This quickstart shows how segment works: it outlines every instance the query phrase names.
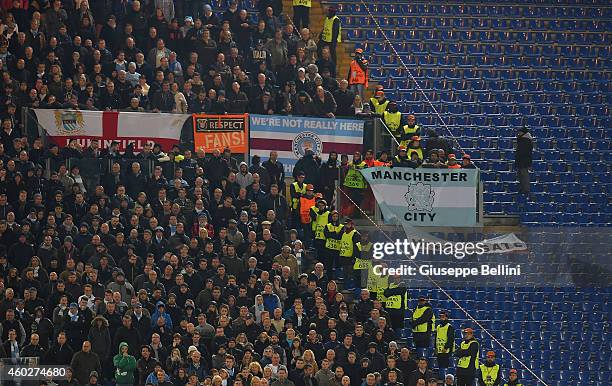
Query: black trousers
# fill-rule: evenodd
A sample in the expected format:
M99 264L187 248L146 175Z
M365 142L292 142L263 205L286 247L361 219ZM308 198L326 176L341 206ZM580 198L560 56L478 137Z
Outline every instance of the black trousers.
M456 384L458 386L474 386L475 377L474 375L470 376L464 376L466 375L460 376L462 375L457 375L457 379Z
M299 34L302 28L309 28L309 16L310 8L305 6L293 6L293 22L297 33Z

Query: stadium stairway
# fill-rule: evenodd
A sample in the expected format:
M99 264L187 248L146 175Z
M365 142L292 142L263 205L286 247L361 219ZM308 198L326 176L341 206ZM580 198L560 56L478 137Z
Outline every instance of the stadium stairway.
M606 226L612 224L612 169L610 165L612 145L612 113L609 108L612 94L612 4L602 0L555 1L554 7L536 0L519 3L465 2L383 1L367 4L401 57L450 127L458 142L482 170L486 213L520 215L521 223L534 226L578 225L583 226ZM361 2L328 1L324 4L335 4L342 18L347 40L364 49L372 65L371 78L384 86L390 99L399 101L401 111L414 113L424 128L440 128L440 124L421 94L416 89ZM514 167L514 139L517 128L527 126L535 138L535 146L531 196L526 200L519 197Z

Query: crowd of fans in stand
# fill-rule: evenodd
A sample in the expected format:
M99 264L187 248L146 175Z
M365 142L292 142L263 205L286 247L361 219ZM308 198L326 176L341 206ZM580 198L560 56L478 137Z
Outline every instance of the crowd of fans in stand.
M289 114L315 116L351 116L361 109L361 98L350 91L346 80L336 81L335 54L320 40L316 43L312 34L307 27L297 31L285 14L280 14L282 1L258 1L260 12L257 23L234 1L222 14L215 14L210 6L199 0L184 2L160 1L86 1L39 1L5 0L0 23L0 66L2 73L0 109L4 112L9 103L18 107L142 111L188 113L234 113Z
M353 154L353 159L333 153L325 163L308 155L296 165L290 199L286 197L284 168L274 151L265 162L255 157L249 165L237 162L229 151L191 152L146 145L140 154L120 153L116 142L104 150L95 139L84 150L76 140L62 148L24 137L20 107L70 108L130 111L289 114L335 117L369 114L360 97L349 90L346 80L337 82L331 51L315 42L306 28L297 33L280 15L279 1L258 1L261 13L256 26L235 2L219 16L201 2L140 1L29 1L3 1L0 47L2 128L0 140L0 358L17 363L20 358L37 358L41 364L70 366L67 379L59 382L63 386L109 384L125 385L300 386L432 386L437 380L424 357L415 362L409 348L398 346L406 305L402 302L393 310L382 299L399 294L381 287L379 293L362 290L358 302L347 301L340 289L360 285L351 265L368 244L368 234L356 232L350 218L342 226L339 213L333 207L335 179L353 169L375 165L373 151ZM376 163L420 167L423 155L418 136L394 158L384 152ZM424 162L423 167L456 167L447 144L442 141L425 153L441 156ZM100 175L82 175L76 159L102 159L109 168ZM349 233L350 261L339 264L343 253L326 244L326 239L340 238ZM412 326L428 326L418 351L431 346L432 316L428 312ZM322 215L331 226L322 230L313 226ZM317 204L305 212L301 206L310 200ZM335 282L341 267L344 275L342 284ZM353 198L360 188L346 187ZM454 384L452 375L443 378L446 385ZM144 161L153 164L153 170L143 170Z

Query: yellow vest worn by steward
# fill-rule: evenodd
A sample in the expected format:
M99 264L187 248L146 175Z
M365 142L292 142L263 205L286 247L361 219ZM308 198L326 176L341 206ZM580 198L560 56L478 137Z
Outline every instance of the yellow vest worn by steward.
M339 251L340 249L340 240L339 240L332 238L326 238L326 241L325 246L327 249ZM342 230L344 226L343 224L340 224L336 226L332 223L328 223L325 227L327 228L328 232L339 234Z
M305 194L306 192L306 185L304 182L300 188L298 182L293 182L292 185L293 186L296 193ZM298 209L299 197L292 197L292 209Z
M347 233L348 232L343 232L340 241L340 256L343 257L352 258L354 255L354 250L353 237L357 230L353 229Z
M464 356L459 358L457 362L457 367L466 369L469 368L470 362L472 358L471 356ZM476 340L474 339L473 339L468 342L462 341L460 347L462 350L466 350L473 344L478 344ZM479 367L478 353L476 353L476 357L474 359L474 363L475 369Z
M422 160L423 160L423 149L421 148L407 148L407 154L409 159L411 159L411 154L413 153L417 153L419 159ZM402 145L404 142L406 141L402 141Z
M489 367L484 364L482 364L481 366L480 364L480 369L484 383L484 385L482 386L493 386L498 378L499 376L500 366L497 364L491 367Z
M439 325L436 327L436 354L447 354L451 352L451 348L445 348L448 341L448 331L450 327L450 323L443 326ZM453 345L454 347L454 342Z
M366 189L366 183L365 179L359 170L363 169L367 166L365 162L361 161L360 163L356 164L352 162L348 164L349 169L343 183L343 185L349 188L360 189Z
M329 222L329 217L330 211L328 210L320 213L319 208L315 207L311 209L316 214L316 218L312 225L312 229L315 235L315 239L325 240L324 228Z
M302 6L306 7L311 8L311 0L293 0L292 5L295 6Z
M401 137L401 133L399 129L401 122L401 113L399 112L392 113L388 111L383 111L383 119L386 125L389 129L393 135L393 136L397 138Z
M407 308L408 299L407 296L407 292L405 292L401 295L393 295L385 298L385 307L388 309L403 309ZM395 283L390 283L388 287L390 289L399 287L399 285Z
M371 251L373 244L370 242L363 244L359 241L356 246L360 253L360 257L356 259L353 268L355 270L369 270L372 268Z
M374 273L373 269L368 271L367 285L367 289L372 293L377 293L377 299L381 301L381 302L385 302L384 291L388 286L388 275L378 275Z
M435 315L432 314L431 320L427 321L416 326L412 330L413 332L422 333L432 330L435 323ZM416 320L422 316L428 309L431 310L431 306L427 306L423 307L417 307L414 311L412 317L412 321Z
M321 34L321 40L325 42L331 43L332 41L333 25L336 19L339 19L338 16L334 16L330 18L326 16L324 20L323 30ZM342 41L341 38L342 28L340 24L339 27L337 41L338 43Z
M385 101L381 103L375 98L370 98L370 102L371 106L376 114L381 115L385 112L389 103L389 100L385 100Z
M404 125L402 129L403 129L403 134L407 137L409 138L416 135L420 135L418 134L420 131L420 126L416 124L415 125L412 129L408 125Z

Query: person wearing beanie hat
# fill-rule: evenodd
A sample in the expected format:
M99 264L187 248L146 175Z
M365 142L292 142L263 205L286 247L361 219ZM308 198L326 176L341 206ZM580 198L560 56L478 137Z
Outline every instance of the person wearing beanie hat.
M447 166L448 169L457 169L461 168L461 166L458 162L457 164L456 155L452 153L448 155Z
M486 354L486 359L485 363L481 364L479 368L479 375L478 373L479 384L485 386L499 386L502 378L501 368L500 365L495 362L496 355L494 351L488 351Z
M386 99L384 91L381 89L376 90L373 97L371 97L369 101L371 109L377 116L382 117L385 110L386 111L390 101Z
M451 361L455 346L455 334L454 327L449 322L449 312L443 309L439 314L439 322L435 330L435 351L437 359L439 371L439 376L442 380L446 376L446 372L449 367L451 367Z
M479 356L479 344L474 337L474 333L473 329L468 327L463 330L464 338L455 353L455 356L458 357L456 368L457 386L473 386L476 376L476 372L479 367L478 354Z
M416 347L418 357L428 357L428 352L431 345L431 336L435 326L435 316L431 306L424 296L420 296L418 299L418 306L413 310L412 319L410 323L412 327L413 337L413 341Z
M523 386L520 382L518 377L518 373L516 369L510 369L508 377L508 381L503 385L506 386Z

